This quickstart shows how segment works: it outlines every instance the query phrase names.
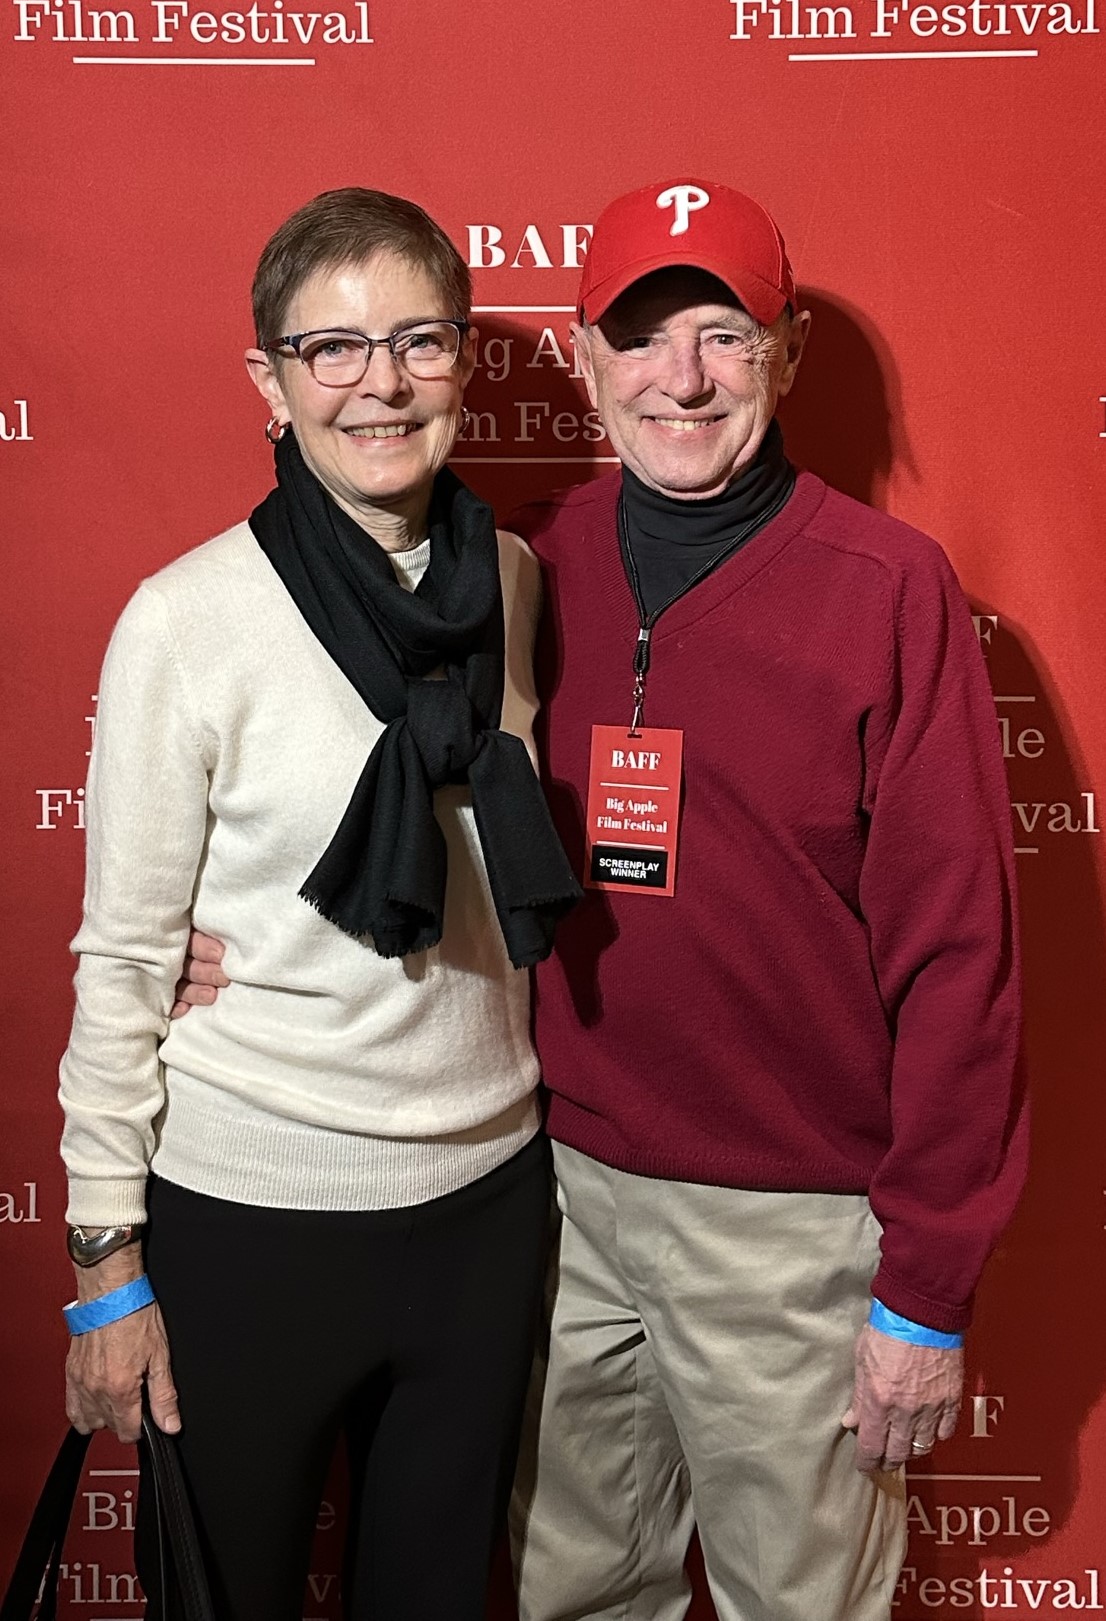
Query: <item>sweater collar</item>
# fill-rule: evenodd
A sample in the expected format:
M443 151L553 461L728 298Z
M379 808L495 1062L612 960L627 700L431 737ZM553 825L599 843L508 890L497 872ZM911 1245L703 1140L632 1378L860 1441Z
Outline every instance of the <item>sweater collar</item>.
M718 549L741 530L755 531L758 519L765 519L778 509L781 497L796 476L784 453L782 431L774 418L752 464L718 494L704 498L686 499L669 496L645 484L627 467L623 466L622 485L629 536L636 554L639 541L651 549L657 542L666 549L687 546Z
M803 531L825 501L827 490L822 479L808 471L799 471L793 495L780 512L766 523L753 540L659 618L654 637L654 646L696 620L749 583ZM598 589L606 596L611 627L627 622L637 623L637 614L619 543L617 514L622 488L622 471L614 469L581 488L578 498L585 513L581 540L586 542L589 566Z

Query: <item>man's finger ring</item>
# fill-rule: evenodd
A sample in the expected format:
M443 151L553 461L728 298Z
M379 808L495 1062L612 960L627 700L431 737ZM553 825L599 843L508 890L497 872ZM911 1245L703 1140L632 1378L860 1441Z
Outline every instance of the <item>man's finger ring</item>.
M932 1452L933 1448L932 1444L921 1443L916 1440L911 1442L911 1450L914 1455L926 1455Z

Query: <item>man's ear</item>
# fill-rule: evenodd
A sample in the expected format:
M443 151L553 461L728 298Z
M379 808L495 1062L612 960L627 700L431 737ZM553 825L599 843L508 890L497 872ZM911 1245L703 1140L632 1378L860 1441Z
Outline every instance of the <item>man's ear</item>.
M800 363L813 316L809 310L800 310L791 319L787 329L785 365L779 383L779 397L786 396L791 390Z
M595 383L594 364L591 346L592 336L590 327L574 322L570 324L570 338L574 345L590 402L594 409L598 403Z
M250 348L245 353L245 363L251 379L279 422L287 425L290 421L290 414L280 382L277 368L271 355L262 349Z

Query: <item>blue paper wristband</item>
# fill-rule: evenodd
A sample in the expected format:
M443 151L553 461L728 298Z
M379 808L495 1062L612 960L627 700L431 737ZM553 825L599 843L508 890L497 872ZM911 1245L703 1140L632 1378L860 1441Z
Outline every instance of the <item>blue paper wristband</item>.
M155 1302L154 1292L147 1276L144 1274L138 1278L84 1304L73 1303L63 1308L63 1315L71 1335L78 1336L126 1317Z
M952 1349L962 1347L964 1338L962 1334L946 1333L923 1326L890 1310L878 1300L872 1299L869 1322L872 1327L888 1336L913 1345L943 1349Z

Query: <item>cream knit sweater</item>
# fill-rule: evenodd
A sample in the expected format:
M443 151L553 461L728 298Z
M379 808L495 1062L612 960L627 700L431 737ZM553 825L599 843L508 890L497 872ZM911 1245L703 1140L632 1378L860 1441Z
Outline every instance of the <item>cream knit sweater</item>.
M195 1191L234 1201L304 1209L373 1209L419 1203L462 1186L512 1156L537 1130L537 1064L529 1038L529 976L510 967L494 912L466 790L439 789L435 803L449 862L443 941L437 949L389 961L326 921L298 896L299 887L330 840L381 726L314 637L244 523L176 561L139 588L117 625L105 660L87 795L88 852L84 919L78 935L77 1011L60 1075L71 1222L110 1224L143 1219L146 1169ZM507 675L502 724L529 743L536 701L530 662L540 591L537 563L521 540L499 535L507 637ZM224 941L230 985L210 1007L167 1020L191 922ZM392 558L399 579L413 589L430 559L428 543Z

